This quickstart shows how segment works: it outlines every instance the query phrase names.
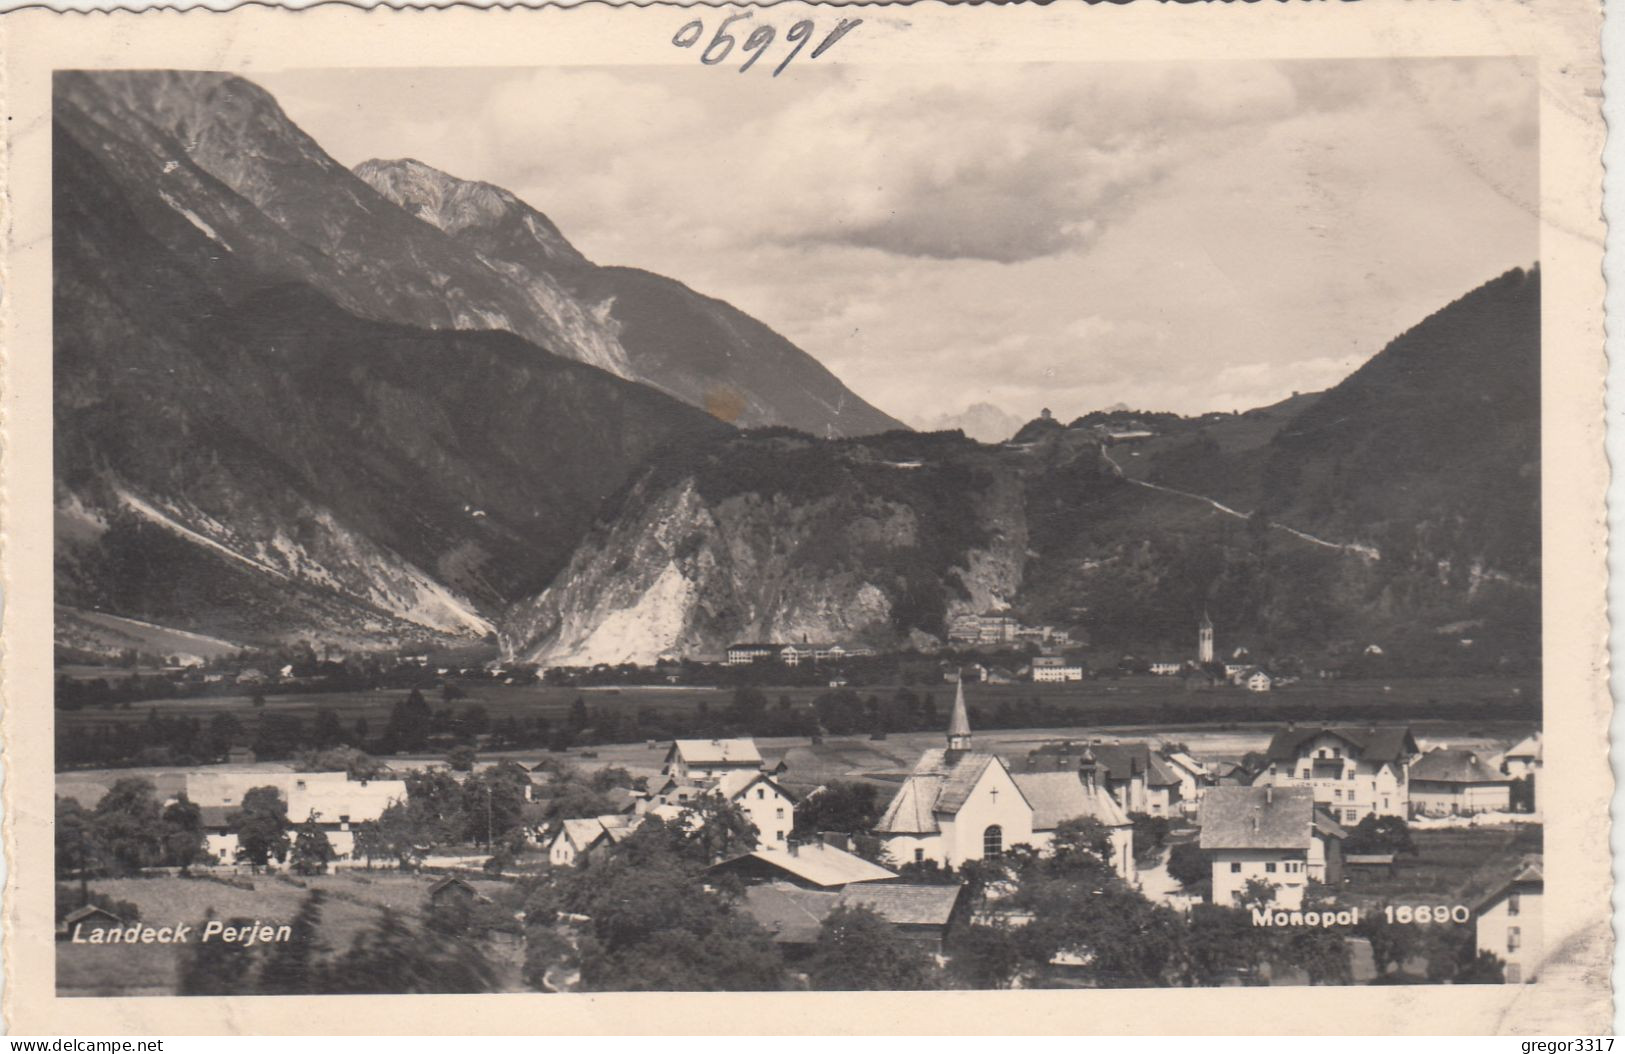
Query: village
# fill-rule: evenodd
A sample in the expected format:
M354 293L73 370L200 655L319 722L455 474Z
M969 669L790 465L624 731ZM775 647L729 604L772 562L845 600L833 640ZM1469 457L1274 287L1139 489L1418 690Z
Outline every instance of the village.
M165 918L163 886L359 883L394 890L381 909L435 920L455 900L460 919L483 918L479 934L542 991L595 986L586 934L598 923L575 884L660 866L647 847L676 840L699 895L718 897L782 957L787 976L817 985L808 956L828 955L854 912L909 949L922 969L976 984L1270 983L1534 980L1541 954L1540 733L1512 742L1426 742L1405 725L1290 722L1210 749L1162 737L975 734L965 677L957 680L944 728L911 759L890 743L888 754L859 759L883 744L716 736L540 757L460 749L407 770L343 746L270 767L240 747L224 763L149 776L113 772L108 785L64 773L58 787L58 912L65 978L77 977L75 954L142 919ZM1076 899L1109 891L1121 910L1150 913L1185 928L1225 924L1272 932L1281 945L1238 943L1220 966L1175 978L1112 969ZM1019 949L1043 932L1049 943L993 959L1021 964L986 975L986 945L1000 939ZM1305 929L1303 918L1344 918L1344 929ZM1211 625L1202 626L1199 660L1211 661ZM100 991L107 983L88 967L79 985ZM857 976L835 986L866 987Z

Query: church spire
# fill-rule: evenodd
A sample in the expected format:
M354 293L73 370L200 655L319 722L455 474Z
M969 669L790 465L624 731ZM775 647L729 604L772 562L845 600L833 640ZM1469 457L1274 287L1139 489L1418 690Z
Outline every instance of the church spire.
M971 731L963 687L962 675L956 687L956 696L947 733L949 750L970 750L972 743Z

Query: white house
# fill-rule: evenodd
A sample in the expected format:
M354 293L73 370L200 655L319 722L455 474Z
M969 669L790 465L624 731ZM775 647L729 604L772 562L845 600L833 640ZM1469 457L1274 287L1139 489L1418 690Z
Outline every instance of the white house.
M1268 764L1254 780L1254 786L1311 787L1317 803L1342 823L1355 824L1368 815L1407 817L1409 813L1409 769L1420 751L1409 729L1402 726L1308 726L1301 728L1290 725L1273 737L1267 750Z
M346 772L264 772L212 771L186 773L186 797L203 811L209 853L217 863L233 862L238 846L229 818L241 810L243 799L252 788L275 786L285 803L290 824L299 825L314 817L339 859L349 859L354 853L354 826L378 819L389 805L407 800L406 781L389 779L351 780Z
M974 750L962 682L958 687L947 736L947 748L926 750L888 806L874 832L884 841L891 859L899 865L931 859L953 869L965 861L999 855L1015 844L1033 844L1033 810L1002 760L995 754Z
M1478 950L1495 954L1505 962L1504 981L1510 984L1536 981L1543 951L1542 913L1543 883L1542 857L1533 854L1522 860L1513 877L1478 904L1476 911L1476 939Z
M757 828L760 846L786 846L794 825L794 800L790 793L765 773L737 770L725 774L715 782L714 792L737 805Z
M1032 680L1036 683L1056 683L1081 682L1084 678L1084 670L1082 666L1077 664L1069 664L1049 666L1040 666L1035 662L1032 671Z
M643 818L617 814L610 814L592 818L565 819L562 823L560 829L547 844L549 863L556 867L571 867L594 848L615 844L630 835Z
M1240 679L1240 685L1253 692L1266 692L1271 690L1274 684L1274 680L1270 674L1260 668L1254 668Z
M1434 816L1510 811L1512 778L1489 764L1485 758L1473 750L1438 747L1413 762L1410 768L1410 806L1413 814Z
M661 773L680 781L699 781L717 778L731 772L761 770L765 765L753 739L749 738L738 739L676 740L669 749Z
M1275 887L1273 906L1290 910L1300 909L1309 881L1335 884L1341 881L1341 841L1347 833L1318 807L1311 787L1282 787L1211 787L1204 796L1200 812L1200 848L1212 858L1212 903L1229 906L1244 897L1249 880L1260 880Z
M725 664L730 666L749 665L756 662L771 661L778 658L782 650L782 645L763 642L742 642L729 645L725 651Z
M1194 811L1199 805L1203 794L1211 779L1206 766L1188 753L1174 751L1161 756L1170 772L1178 781L1180 807L1187 812Z
M1175 676L1181 671L1183 664L1179 662L1155 661L1150 664L1150 673L1159 676Z

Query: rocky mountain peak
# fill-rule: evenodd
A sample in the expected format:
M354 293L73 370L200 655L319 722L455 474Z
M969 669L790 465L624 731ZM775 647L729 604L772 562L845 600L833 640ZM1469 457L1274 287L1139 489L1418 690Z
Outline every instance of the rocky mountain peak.
M568 241L550 219L508 191L487 182L461 179L410 157L396 160L370 159L354 167L353 173L390 201L452 236L468 232L505 238L504 253L511 257L539 249L544 260L552 265L583 266L588 262Z

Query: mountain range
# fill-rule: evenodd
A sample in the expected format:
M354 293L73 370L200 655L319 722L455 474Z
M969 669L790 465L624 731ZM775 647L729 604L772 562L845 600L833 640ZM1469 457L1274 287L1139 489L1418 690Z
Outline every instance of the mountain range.
M373 645L418 634L485 635L504 606L543 587L568 558L600 503L637 466L681 436L730 432L733 425L787 425L830 436L899 427L786 340L729 305L647 272L593 266L538 212L496 187L459 180L412 162L368 162L353 173L325 154L260 88L236 76L179 72L63 73L54 82L56 465L59 602L247 641L309 635Z
M54 80L56 600L78 648L94 648L94 625L155 625L227 642L309 641L363 647L495 636L510 657L547 663L647 660L663 652L714 653L736 638L837 639L929 648L960 613L1006 607L1029 621L1068 624L1101 643L1144 649L1183 639L1204 607L1234 637L1277 646L1348 646L1367 639L1474 640L1479 654L1539 654L1539 271L1508 273L1417 324L1340 385L1245 414L1189 417L1114 409L1071 422L1018 422L973 405L951 430L911 434L762 322L667 277L588 261L547 217L506 190L399 159L343 167L290 121L268 94L244 79L215 73L66 73Z

